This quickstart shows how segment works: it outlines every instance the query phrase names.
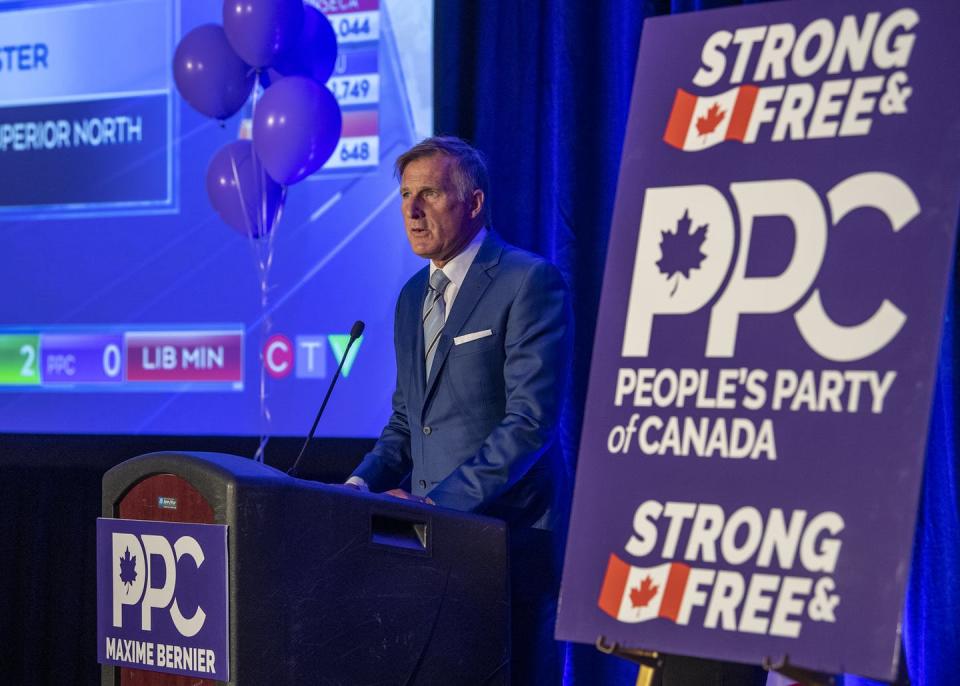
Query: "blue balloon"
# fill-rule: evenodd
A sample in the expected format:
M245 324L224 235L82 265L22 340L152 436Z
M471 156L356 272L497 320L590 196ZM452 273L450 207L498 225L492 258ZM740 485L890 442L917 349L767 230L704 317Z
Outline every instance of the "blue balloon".
M322 84L326 82L332 74L337 56L337 41L335 32L328 19L313 6L305 6L303 29L299 39L288 53L281 55L271 70L282 76L300 75L311 78ZM270 75L276 80L275 74Z
M231 47L221 26L213 24L207 24L198 27L186 34L177 46L174 56L173 67L175 82L182 97L201 114L218 119L224 119L236 113L247 100L251 92L255 78L254 70L241 60Z
M223 7L223 26L227 37L236 53L254 67L262 68L272 66L281 55L292 50L300 36L304 22L303 0L225 0Z
M336 100L327 88L307 77L293 76L280 79L267 88L257 105L253 125L253 138L255 150L270 175L278 182L285 185L296 183L320 168L332 154L339 140L342 123L342 116Z
M268 234L279 220L284 202L284 190L264 170L255 158L252 143L248 140L239 140L227 144L220 148L211 160L207 170L206 188L211 204L223 221L233 228L255 238Z

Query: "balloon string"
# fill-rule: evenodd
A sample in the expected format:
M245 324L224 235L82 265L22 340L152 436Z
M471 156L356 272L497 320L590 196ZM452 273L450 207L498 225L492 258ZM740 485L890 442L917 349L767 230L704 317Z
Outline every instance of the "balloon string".
M253 126L256 119L257 106L260 96L261 85L260 80L261 70L257 68L255 77L252 98L250 139L251 141L251 159L253 166L258 193L261 198L260 206L257 210L256 219L256 230L252 237L256 238L264 235L263 228L263 220L264 191L263 186L260 182L260 166L259 159L256 153Z
M258 188L258 194L260 198L260 205L257 212L257 237L263 238L265 234L266 206L265 185L262 181L262 165L257 154L254 145L254 141L253 126L251 124L251 149L252 159L254 166L255 177ZM254 85L252 103L251 120L255 123L256 117L257 104L261 96L261 81L262 69L257 69Z
M254 213L255 225L249 233L257 268L260 294L261 320L259 335L259 347L262 356L272 325L271 317L267 313L268 309L269 287L268 281L273 249L272 225L268 227L265 172L255 150L253 127L256 117L257 105L261 95L261 71L257 69L253 92L251 112L251 161L260 202ZM267 402L266 360L261 359L259 367L259 386L258 390L260 438L254 459L259 462L264 463L266 445L269 440L268 434L271 421L271 414ZM250 216L244 207L245 216Z
M241 190L241 183L236 158L231 153L230 160L234 184L241 206L242 212L248 226L248 235L250 235L249 226L249 215L244 196Z

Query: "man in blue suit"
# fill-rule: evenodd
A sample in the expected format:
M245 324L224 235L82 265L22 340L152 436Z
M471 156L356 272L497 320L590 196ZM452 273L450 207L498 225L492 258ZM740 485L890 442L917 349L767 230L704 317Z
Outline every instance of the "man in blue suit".
M456 137L433 137L418 144L397 159L405 229L413 251L431 262L409 280L400 293L394 318L397 377L392 414L377 443L347 482L353 485L455 509L503 518L511 526L514 668L514 683L559 683L552 634L559 570L557 538L563 535L567 505L566 473L556 435L569 365L571 330L568 293L558 270L547 261L505 243L489 229L489 185L485 165L478 152ZM528 662L537 653L551 664ZM398 487L410 477L410 492Z

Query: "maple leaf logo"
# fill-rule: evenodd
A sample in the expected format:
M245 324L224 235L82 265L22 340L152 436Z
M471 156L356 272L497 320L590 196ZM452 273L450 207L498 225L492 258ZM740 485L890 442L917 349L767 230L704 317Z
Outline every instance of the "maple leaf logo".
M708 224L704 223L691 232L692 222L689 216L689 210L685 209L683 215L679 218L673 231L666 229L661 233L661 259L656 262L660 272L666 276L668 280L673 279L674 284L669 296L674 296L679 284L679 277L690 278L690 272L695 269L699 269L706 256L702 251L702 246L707 234Z
M696 129L702 138L713 132L726 116L726 111L720 109L719 103L714 103L708 110L705 116L698 117L696 121Z
M645 607L657 594L659 590L659 586L655 586L652 579L648 574L642 581L639 587L630 589L630 594L631 602L634 608Z
M126 590L128 593L137 576L136 567L136 556L130 556L129 546L126 548L125 555L119 558L120 564L120 571L119 576L122 583L127 586Z

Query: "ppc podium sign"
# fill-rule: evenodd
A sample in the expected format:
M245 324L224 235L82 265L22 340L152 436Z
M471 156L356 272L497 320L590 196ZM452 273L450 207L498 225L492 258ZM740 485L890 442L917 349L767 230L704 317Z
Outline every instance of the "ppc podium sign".
M225 681L229 681L227 554L227 527L222 525L98 518L97 523L97 567L98 601L97 623L98 659L100 663Z
M960 4L932 1L859 0L845 3L784 2L650 19L644 27L623 154L591 371L557 630L560 639L592 642L599 636L632 647L756 663L768 657L827 672L851 671L888 679L894 674L945 296L954 248L960 181L960 92L949 68L959 62Z

